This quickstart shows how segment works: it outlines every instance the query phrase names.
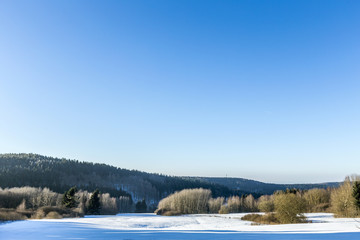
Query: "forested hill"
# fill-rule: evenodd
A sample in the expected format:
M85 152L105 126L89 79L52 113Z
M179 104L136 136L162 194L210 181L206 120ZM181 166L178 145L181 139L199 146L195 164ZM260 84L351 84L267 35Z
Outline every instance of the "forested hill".
M337 185L339 183L313 184L298 184L294 185L270 184L239 178L221 178L199 177L175 177L123 169L104 164L101 164L49 157L35 154L0 154L0 187L4 188L9 187L19 187L23 186L42 187L47 187L56 192L63 192L71 187L75 185L79 188L90 191L98 188L103 192L107 192L114 196L131 196L134 201L145 199L149 202L156 203L162 198L176 191L188 188L206 188L211 190L214 197L221 196L239 195L252 194L257 197L263 194L271 194L275 191L290 188L310 189L316 187L324 188Z
M0 154L0 187L4 188L9 187L19 187L23 186L42 187L47 187L56 192L63 192L71 187L75 185L79 188L90 191L98 188L103 192L107 192L114 196L119 196L130 195L134 201L145 199L149 202L155 203L167 195L176 191L188 188L204 188L211 189L214 196L224 196L248 194L251 192L236 190L231 190L227 187L219 184L205 182L197 179L186 179L179 177L172 177L168 176L118 168L109 165L86 162L82 162L75 160L62 159L33 154Z
M336 187L341 183L337 182L332 182L317 184L280 184L266 183L258 181L240 178L227 178L205 177L189 177L189 179L199 180L208 183L213 183L222 185L234 190L239 189L246 192L248 191L253 193L260 194L272 194L276 191L279 190L294 189L292 188L300 189L304 190L314 188L321 188Z

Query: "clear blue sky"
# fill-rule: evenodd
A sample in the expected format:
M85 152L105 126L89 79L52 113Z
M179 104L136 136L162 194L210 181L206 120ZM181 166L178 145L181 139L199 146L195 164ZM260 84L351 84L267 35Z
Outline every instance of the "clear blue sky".
M85 161L101 162L125 168L175 175L242 177L271 182L291 183L333 181L342 180L347 174L360 173L360 1L254 1L26 1L0 1L0 153L30 152Z

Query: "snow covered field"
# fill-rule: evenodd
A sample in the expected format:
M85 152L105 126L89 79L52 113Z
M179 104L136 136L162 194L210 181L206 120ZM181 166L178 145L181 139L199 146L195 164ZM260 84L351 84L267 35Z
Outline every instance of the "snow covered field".
M53 220L39 220L19 221L0 225L0 240L15 239L122 239L126 240L135 239L233 239L250 239L254 240L261 239L292 239L296 240L315 239L324 239L331 240L333 239L360 240L360 219L334 219L331 214L317 213L307 214L308 219L313 221L313 223L303 224L279 225L251 225L250 222L239 220L244 214L235 214L221 215L217 214L201 215L189 215L172 217L158 216L151 214L120 214L116 216L88 216L84 218L77 218Z

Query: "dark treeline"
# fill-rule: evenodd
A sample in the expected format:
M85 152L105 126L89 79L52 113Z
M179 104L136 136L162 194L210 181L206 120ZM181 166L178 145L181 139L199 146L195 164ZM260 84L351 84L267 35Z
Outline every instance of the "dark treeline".
M232 190L225 186L218 184L206 182L196 179L187 179L180 177L174 177L157 174L153 174L132 170L123 169L104 164L91 163L74 160L61 159L34 154L0 154L0 187L5 188L28 186L35 187L48 188L55 192L61 193L73 186L91 192L98 188L102 192L108 193L113 197L119 197L124 196L129 197L135 202L146 199L148 205L152 205L156 206L158 201L172 193L183 189L194 188L203 188L210 189L215 197L221 196L242 195L251 194L249 192L238 190Z
M258 181L241 178L233 178L229 177L225 178L217 177L192 177L191 179L195 179L206 182L210 183L219 184L227 187L230 189L240 189L245 192L250 192L260 195L268 194L272 194L277 191L282 190L291 189L295 188L296 189L304 190L316 188L320 188L325 189L329 187L337 187L341 184L338 182L331 182L319 184L280 184L266 183Z
M275 191L295 187L299 189L324 188L337 185L339 183L333 183L320 185L311 184L293 185L269 184L256 181L238 178L212 178L190 177L177 177L148 173L134 170L130 170L114 167L109 165L49 157L36 154L0 154L0 187L5 188L29 186L34 187L48 188L55 192L62 193L71 187L76 186L80 189L91 192L98 188L103 193L108 193L113 197L128 197L135 203L144 199L149 207L155 208L161 199L175 192L185 189L202 188L211 190L213 197L246 196L251 194L256 198L265 194L271 194Z

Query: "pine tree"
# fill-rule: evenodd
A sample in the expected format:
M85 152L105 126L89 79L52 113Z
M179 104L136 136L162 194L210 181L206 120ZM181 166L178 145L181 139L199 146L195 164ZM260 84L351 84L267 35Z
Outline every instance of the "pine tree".
M99 214L100 210L100 194L98 189L96 189L92 194L89 201L88 212L91 214Z
M64 206L68 208L72 208L76 207L77 203L75 195L76 191L77 193L77 188L74 186L64 193L62 202Z
M138 201L135 206L136 208L135 212L139 213L143 213L147 211L147 205L145 199L141 200L143 201Z
M360 181L355 181L353 185L353 192L352 194L355 199L355 204L358 209L360 209Z

